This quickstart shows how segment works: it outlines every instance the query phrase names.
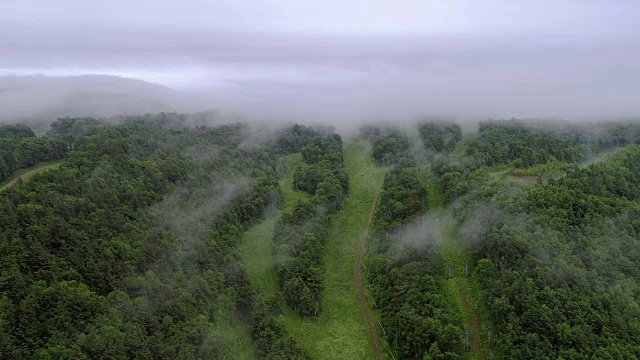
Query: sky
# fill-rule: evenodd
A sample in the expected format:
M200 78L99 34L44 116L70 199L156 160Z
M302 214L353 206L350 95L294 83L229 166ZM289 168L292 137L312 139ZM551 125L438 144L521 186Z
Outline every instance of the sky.
M242 1L82 0L3 0L0 4L0 75L40 75L59 77L97 74L139 79L171 89L176 98L189 95L209 107L255 114L341 118L386 118L439 114L480 117L545 117L632 116L640 113L640 26L638 1L554 0L484 0L308 1L292 0ZM16 93L15 79L3 87L0 78L0 106L32 92ZM71 92L85 89L76 83Z

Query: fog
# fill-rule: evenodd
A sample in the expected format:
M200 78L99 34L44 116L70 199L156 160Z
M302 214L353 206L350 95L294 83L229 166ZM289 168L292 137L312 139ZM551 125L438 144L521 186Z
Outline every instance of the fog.
M428 214L425 214L415 219L410 223L395 231L388 236L393 240L388 253L392 257L400 259L416 251L421 251L441 245L444 240L444 234L453 224L453 219L448 216L440 217Z
M0 121L49 121L58 116L104 116L162 111L192 111L215 110L223 114L238 114L263 122L282 120L332 123L341 128L355 128L365 121L376 120L404 121L423 116L445 116L463 120L509 117L592 119L607 117L633 117L640 113L640 25L633 19L640 5L630 1L604 2L595 1L515 2L493 0L480 5L463 1L446 2L404 1L395 5L384 2L328 2L322 6L285 1L231 3L188 1L181 4L115 1L96 10L74 0L56 2L10 0L0 7L0 76Z

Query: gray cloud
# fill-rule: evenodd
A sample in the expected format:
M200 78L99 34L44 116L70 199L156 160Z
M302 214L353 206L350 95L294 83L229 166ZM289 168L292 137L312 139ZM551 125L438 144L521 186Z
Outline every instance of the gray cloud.
M113 1L101 8L91 9L83 2L68 0L54 3L26 0L0 4L0 74L29 75L36 73L60 77L72 75L99 74L139 79L169 87L163 88L120 81L115 99L88 82L75 86L58 84L78 83L78 78L46 81L54 87L32 84L33 91L15 92L8 84L17 80L0 79L0 106L13 117L35 113L105 115L114 112L182 111L215 110L268 119L281 118L350 124L367 119L410 119L422 115L447 115L459 118L515 117L629 117L640 113L640 23L635 20L639 4L631 1L538 1L534 2L488 1L481 5L463 1L441 2L407 1L399 4L377 1L364 3L330 1L321 7L283 0L268 2L207 2L161 3Z

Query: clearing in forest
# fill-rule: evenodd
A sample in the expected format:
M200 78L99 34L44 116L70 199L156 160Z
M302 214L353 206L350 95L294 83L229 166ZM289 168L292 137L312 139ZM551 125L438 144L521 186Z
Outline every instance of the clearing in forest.
M273 238L276 222L283 211L273 208L266 213L264 220L245 231L239 247L239 253L244 263L248 278L253 286L264 295L268 296L276 294L281 297L279 282L273 260ZM307 200L311 197L303 192L292 189L293 177L293 172L296 166L303 161L300 153L287 155L287 164L289 168L288 175L279 181L285 197L283 209L291 209L299 200ZM253 345L248 326L237 324L236 330L240 335L247 334L239 337L243 343L239 348L249 349L238 355L238 358L254 359L259 357L256 353L251 351ZM288 316L298 316L291 312Z
M252 284L265 295L274 295L279 289L279 285L277 275L274 269L272 251L272 239L277 216L275 211L266 215L266 219L262 222L253 226L244 233L242 242L239 248L241 256L244 261L247 274Z
M580 164L580 167L583 168L609 159L622 149L624 148L624 146L622 147L617 147L604 150L597 153L587 160L586 160Z
M442 206L444 200L440 191L432 176L428 172L423 174L429 195L429 209L424 216L434 219L437 226L428 230L437 232L437 237L440 241L440 255L447 265L451 264L451 279L448 279L448 268L443 269L442 275L445 279L445 294L451 305L458 309L464 330L469 332L469 351L463 359L487 359L491 357L491 349L487 348L485 324L490 325L486 321L484 307L480 300L478 289L479 285L477 279L473 276L474 268L466 243L456 234L455 223L451 209L447 209ZM462 142L458 143L452 154L462 156L472 136L466 135ZM503 177L508 173L509 169L494 172L489 175ZM463 338L463 346L466 346L466 334L460 334Z
M434 230L440 232L441 246L441 255L448 265L451 264L451 279L448 279L448 270L443 268L443 276L446 280L447 295L451 303L456 305L463 316L465 331L469 331L469 345L470 351L467 355L466 359L489 359L494 351L488 348L487 337L487 328L489 324L486 318L485 306L481 303L478 289L479 285L474 273L475 268L465 244L454 232L454 225L451 218L451 211L440 208L434 208L429 211L429 215L440 220L440 227ZM463 345L466 341L466 336L461 334L464 340Z
M378 332L378 329L374 322L373 316L367 300L361 274L361 269L362 259L365 252L365 244L373 217L377 200L377 192L373 200L367 216L367 221L363 232L357 245L356 256L354 267L354 278L360 303L363 311L365 324L374 353L376 359L383 359L383 352L381 343Z
M344 202L340 211L333 215L325 247L324 288L319 318L300 318L288 310L285 321L289 330L296 339L310 354L315 359L375 359L354 280L354 264L359 240L366 227L368 214L375 195L381 188L386 169L375 167L370 158L371 148L367 140L357 139L345 143L345 165L350 178L350 187L348 199Z
M272 240L276 222L281 212L282 211L274 209L265 215L265 220L262 222L253 226L245 232L240 248L240 255L244 261L248 276L252 284L259 289L264 291L264 295L271 295L276 293L280 290L278 280L273 261L273 244ZM291 209L298 201L307 199L311 196L301 191L296 191L292 188L293 180L293 172L296 166L302 162L302 158L300 153L287 155L287 162L289 169L288 175L279 182L285 196L283 207L285 209Z

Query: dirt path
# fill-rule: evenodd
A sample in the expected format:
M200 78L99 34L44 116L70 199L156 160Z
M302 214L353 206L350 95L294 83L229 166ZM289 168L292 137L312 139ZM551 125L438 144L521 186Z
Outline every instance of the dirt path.
M365 322L371 344L372 344L376 359L381 360L383 359L382 348L378 333L373 321L373 317L367 301L361 275L360 263L361 263L364 251L364 245L374 213L376 203L378 194L376 193L372 202L367 218L365 228L360 238L357 246L356 257L354 268L354 277L358 294L359 300L363 310Z
M40 172L55 168L56 167L60 165L60 161L56 163L52 164L34 169L23 174L17 177L6 184L0 188L0 191L11 187L16 184L19 180L23 180L24 181L36 174Z
M471 351L475 354L479 356L480 354L480 335L481 337L480 330L477 323L474 318L469 304L467 294L460 282L458 285L460 295L466 315L466 323L469 330L472 334L471 347Z

